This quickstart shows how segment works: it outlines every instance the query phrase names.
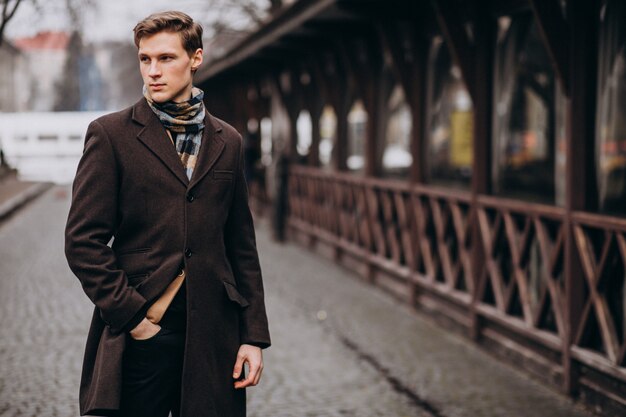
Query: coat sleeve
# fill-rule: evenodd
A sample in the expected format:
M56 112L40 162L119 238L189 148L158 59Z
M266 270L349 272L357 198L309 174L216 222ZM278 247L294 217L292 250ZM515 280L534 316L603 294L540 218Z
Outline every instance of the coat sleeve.
M85 292L99 310L102 319L110 328L113 333L119 333L146 306L146 300L130 285L124 272L118 268L115 255L108 243L114 234L118 221L118 206L119 176L114 150L106 131L97 120L90 124L86 135L84 151L78 167L72 190L72 200L65 232L65 253L70 268L80 281Z
M253 221L248 202L248 191L245 179L243 161L243 147L239 135L239 160L237 169L235 173L235 179L233 200L225 227L225 240L227 255L237 283L237 287L242 296L249 302L249 306L242 310L241 317L241 343L256 345L262 348L267 348L271 344L264 301L264 293L261 270L256 245L256 241Z

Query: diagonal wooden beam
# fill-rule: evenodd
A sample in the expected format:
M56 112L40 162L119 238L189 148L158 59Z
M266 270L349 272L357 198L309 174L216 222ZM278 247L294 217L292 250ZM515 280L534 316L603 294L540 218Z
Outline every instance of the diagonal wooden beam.
M411 106L412 126L410 147L413 160L410 171L410 181L415 182L423 182L426 176L425 161L424 131L423 127L425 123L426 67L426 58L428 47L425 37L415 29L417 20L389 21L382 20L375 25L382 51L391 57L391 70L403 88L407 103Z
M570 29L569 25L562 13L557 0L529 0L534 16L539 28L540 33L546 46L553 67L558 77L560 83L565 94L569 96L570 87L569 84L569 59Z
M443 35L450 49L453 60L460 69L467 88L473 100L476 100L474 60L474 46L465 30L465 26L463 21L457 12L456 8L451 0L430 0Z
M397 26L390 22L379 22L376 26L381 44L383 50L387 52L391 57L391 68L395 76L401 84L404 90L407 101L413 106L417 100L410 93L413 87L414 77L411 63L407 61L406 57L410 52L406 50L407 43L397 34Z
M282 101L289 120L289 140L288 147L284 150L288 156L295 160L298 157L297 152L297 142L298 138L297 125L297 119L302 107L302 98L300 89L298 84L299 82L295 74L298 72L297 67L293 66L289 67L285 67L283 72L272 73L271 78L275 86L276 90ZM285 88L282 81L283 76L288 77L289 88Z

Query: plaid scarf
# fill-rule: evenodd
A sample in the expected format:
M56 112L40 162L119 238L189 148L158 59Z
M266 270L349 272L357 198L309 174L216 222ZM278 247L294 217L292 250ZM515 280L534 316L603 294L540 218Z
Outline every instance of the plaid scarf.
M166 129L168 134L174 145L188 176L190 180L196 164L202 137L202 132L204 128L204 123L205 109L203 103L203 91L195 87L192 90L192 99L182 103L177 103L170 101L163 103L157 103L152 100L144 85L143 93L149 105Z

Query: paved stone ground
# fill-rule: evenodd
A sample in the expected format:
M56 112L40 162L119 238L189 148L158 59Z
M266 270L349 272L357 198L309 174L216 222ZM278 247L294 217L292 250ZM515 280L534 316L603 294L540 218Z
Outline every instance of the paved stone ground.
M0 176L0 202L7 200L11 197L13 197L21 191L25 190L34 184L32 182L28 182L20 181L13 175L8 175L2 179Z
M346 271L295 246L274 244L260 225L258 238L266 285L268 312L274 346L265 352L266 367L261 385L248 391L250 417L277 417L376 416L393 417L518 416L583 417L589 415L572 405L569 400L520 375L476 349L468 342L454 337L427 323L377 290L351 278ZM65 263L62 246L64 222L69 204L67 188L59 187L51 190L0 226L0 417L78 417L77 397L82 351L92 307Z
M19 180L13 172L3 175L0 169L0 223L17 211L21 207L50 187L51 183L38 183Z

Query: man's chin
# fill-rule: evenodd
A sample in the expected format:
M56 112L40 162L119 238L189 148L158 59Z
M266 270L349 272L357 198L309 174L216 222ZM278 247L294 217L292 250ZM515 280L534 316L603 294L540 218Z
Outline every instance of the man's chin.
M166 102L169 101L169 97L162 95L157 94L155 95L151 95L152 100L156 103L157 103L161 104Z
M152 91L148 90L149 95L153 102L158 103L164 103L170 100L171 99L170 95L162 91Z

